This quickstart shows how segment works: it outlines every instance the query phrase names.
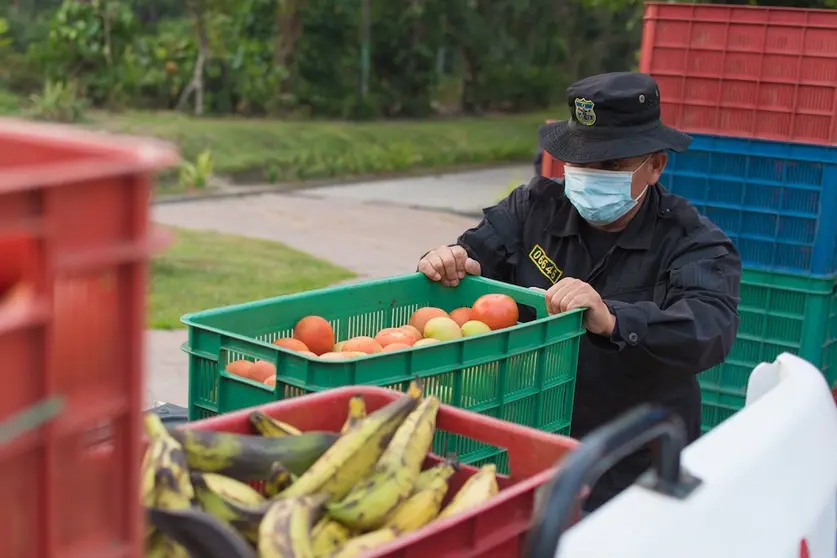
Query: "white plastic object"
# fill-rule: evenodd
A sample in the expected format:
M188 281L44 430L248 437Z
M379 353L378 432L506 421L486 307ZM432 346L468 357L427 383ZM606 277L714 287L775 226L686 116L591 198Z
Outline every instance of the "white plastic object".
M678 500L635 485L567 531L562 538L555 558L740 558L806 558L800 547L804 538L809 558L834 558L837 515L837 407L824 377L812 364L786 352L773 362L760 364L750 375L745 408L684 449L682 466L704 482L685 500Z

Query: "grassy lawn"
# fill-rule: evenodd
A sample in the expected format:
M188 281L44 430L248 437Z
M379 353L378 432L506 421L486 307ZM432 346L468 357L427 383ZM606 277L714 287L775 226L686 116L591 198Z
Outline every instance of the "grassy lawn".
M290 248L280 243L202 231L172 229L176 239L167 250L155 258L152 265L148 316L149 328L162 329L182 328L179 317L185 313L327 286L353 276L349 271Z
M136 111L113 113L96 110L86 111L81 125L110 131L158 137L176 143L185 159L193 162L202 151L209 150L213 157L214 174L240 184L286 183L308 180L322 180L395 175L467 166L530 161L537 146L537 129L547 118L564 118L566 113L565 107L548 111L516 115L360 122L313 120L279 120L252 118L220 117L197 118L180 113ZM0 88L0 114L15 114L26 101ZM161 177L162 191L179 191L176 172L168 171Z
M194 118L180 114L135 112L117 114L91 113L89 117L93 126L113 131L155 136L172 141L179 146L184 157L191 161L206 148L213 153L216 174L229 176L241 183L265 183L395 174L420 170L479 164L530 161L537 144L537 128L549 117L555 118L557 112L413 121L343 122L329 121L285 121L261 119L219 118Z

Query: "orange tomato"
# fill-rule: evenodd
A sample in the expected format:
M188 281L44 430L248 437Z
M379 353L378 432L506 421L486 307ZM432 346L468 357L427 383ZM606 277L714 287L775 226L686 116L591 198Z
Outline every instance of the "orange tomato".
M310 351L309 347L301 341L297 339L291 338L280 338L273 342L274 345L293 351Z
M472 311L471 308L466 307L462 307L454 310L450 312L450 318L454 320L460 327L465 323L471 320Z
M276 376L276 369L274 365L266 361L260 360L251 366L248 372L248 376L255 381L263 382L269 378Z
M239 360L228 363L225 369L231 374L239 376L245 378L249 378L249 369L253 366L253 362L246 360Z
M412 334L406 331L396 328L386 328L377 333L374 339L376 341L384 348L393 343L400 343L410 345L414 342Z
M335 344L335 334L329 322L322 317L313 315L302 318L297 322L293 333L293 337L305 344L310 351L318 355L332 351Z
M370 354L380 353L382 349L381 345L373 338L366 336L357 336L346 341L342 348L342 352L360 352Z
M409 325L406 325L399 328L398 329L407 333L411 340L408 344L412 345L419 341L423 338L422 332L413 326Z
M431 319L437 317L449 317L448 313L440 308L434 307L423 307L415 311L409 320L409 324L419 331L423 336L424 329L427 322Z
M411 345L405 343L399 342L395 342L389 344L384 347L382 352L388 352L402 350L411 348Z

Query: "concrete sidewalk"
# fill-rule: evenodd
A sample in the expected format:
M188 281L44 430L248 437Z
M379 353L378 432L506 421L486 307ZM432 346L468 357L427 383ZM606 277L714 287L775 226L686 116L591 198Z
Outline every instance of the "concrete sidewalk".
M145 403L147 409L156 401L161 401L187 407L188 397L188 356L179 347L188 340L186 330L163 331L159 330L146 330L145 347L146 390Z
M365 278L383 277L414 271L419 257L428 250L454 241L465 230L478 222L477 218L398 207L381 206L352 200L315 199L293 195L268 194L259 196L162 205L154 208L154 220L164 224L188 228L208 230L278 241L351 270Z
M519 184L528 183L533 176L533 166L516 165L507 167L422 177L375 181L352 184L321 187L298 191L293 195L313 198L355 201L458 213L465 215L481 215L482 209L495 203L504 193L512 182Z

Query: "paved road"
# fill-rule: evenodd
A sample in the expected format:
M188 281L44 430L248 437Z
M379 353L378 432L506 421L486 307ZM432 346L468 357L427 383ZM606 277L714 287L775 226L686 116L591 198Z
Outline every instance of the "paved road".
M360 275L359 279L385 277L414 271L417 260L426 250L454 241L461 232L478 222L477 218L444 213L330 198L320 199L290 195L270 194L250 197L221 199L162 205L154 207L154 221L174 226L230 233L278 241L352 270ZM179 346L186 341L186 332L182 331L149 331L147 338L147 403L159 400L186 406L188 391L188 359Z
M145 400L147 409L156 401L167 402L186 407L188 400L188 356L180 350L180 346L187 340L186 330L167 331L149 330L146 334L146 395Z
M323 199L346 200L366 202L480 215L483 208L492 204L503 195L511 183L528 183L533 175L532 165L522 166L514 166L461 173L447 174L424 177L375 181L346 185L329 186L299 191L296 195Z
M352 270L366 277L382 277L413 271L418 258L426 251L439 245L453 242L460 233L477 222L477 218L405 208L376 205L351 200L317 199L292 195L269 194L258 196L161 205L154 208L154 219L160 223L189 228L210 230L278 241Z

